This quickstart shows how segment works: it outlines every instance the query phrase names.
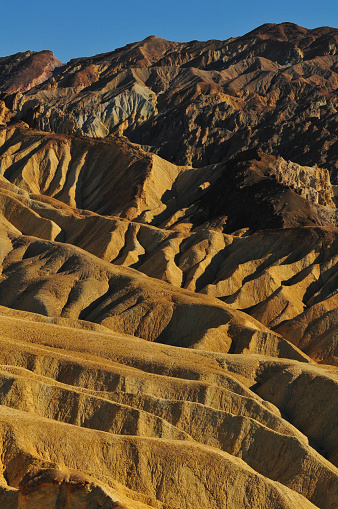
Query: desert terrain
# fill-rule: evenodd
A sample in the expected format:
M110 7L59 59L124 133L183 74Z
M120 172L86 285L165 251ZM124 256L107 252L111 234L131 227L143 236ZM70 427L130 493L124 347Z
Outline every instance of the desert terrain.
M243 36L223 40L172 42L153 36L107 53L60 62L51 51L27 51L0 58L0 509L338 509L338 208L338 28L323 27L311 30L289 23L263 25Z

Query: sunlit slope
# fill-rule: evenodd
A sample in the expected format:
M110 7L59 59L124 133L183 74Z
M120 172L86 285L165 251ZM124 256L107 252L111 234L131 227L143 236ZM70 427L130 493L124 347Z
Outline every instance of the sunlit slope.
M1 308L1 424L7 438L3 443L3 505L18 497L21 504L27 500L30 508L43 496L51 500L66 491L69 502L97 500L119 500L128 507L143 507L127 498L155 507L251 507L254 499L256 507L336 507L337 468L336 431L332 419L337 394L337 379L332 370L293 361L281 360L258 356L225 355L173 348L106 331L88 331L80 321L74 329L68 321L50 324L47 317ZM290 423L281 417L288 408ZM321 405L320 422L314 409ZM283 395L293 387L291 400ZM297 389L294 383L292 373L297 374ZM307 382L320 379L320 385Z

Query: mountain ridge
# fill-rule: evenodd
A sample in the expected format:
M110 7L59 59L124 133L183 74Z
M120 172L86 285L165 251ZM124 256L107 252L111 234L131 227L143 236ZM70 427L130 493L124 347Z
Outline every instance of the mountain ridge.
M59 62L50 51L25 52L0 59L0 501L2 509L114 509L304 509L334 509L338 503L338 334L338 141L338 29L327 27L309 30L291 23L267 23L238 38L181 43L152 36L107 53Z

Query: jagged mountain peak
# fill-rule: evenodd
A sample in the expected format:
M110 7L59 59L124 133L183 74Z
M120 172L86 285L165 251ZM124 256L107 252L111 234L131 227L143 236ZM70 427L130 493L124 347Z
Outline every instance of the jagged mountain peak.
M316 509L338 508L337 372L338 358L338 143L338 76L337 29L330 28L306 29L290 23L268 23L241 37L220 40L176 42L153 36L100 55L74 59L62 66L50 52L25 52L0 59L0 444L0 509L90 509Z

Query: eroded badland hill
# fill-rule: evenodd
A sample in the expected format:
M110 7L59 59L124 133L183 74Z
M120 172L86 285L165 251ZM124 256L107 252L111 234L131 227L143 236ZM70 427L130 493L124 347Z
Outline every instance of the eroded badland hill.
M2 509L293 509L338 508L338 206L338 29L326 27L310 30L289 23L264 25L243 36L222 41L176 43L153 36L109 53L62 63L49 51L20 53L0 59L0 473L0 505Z

